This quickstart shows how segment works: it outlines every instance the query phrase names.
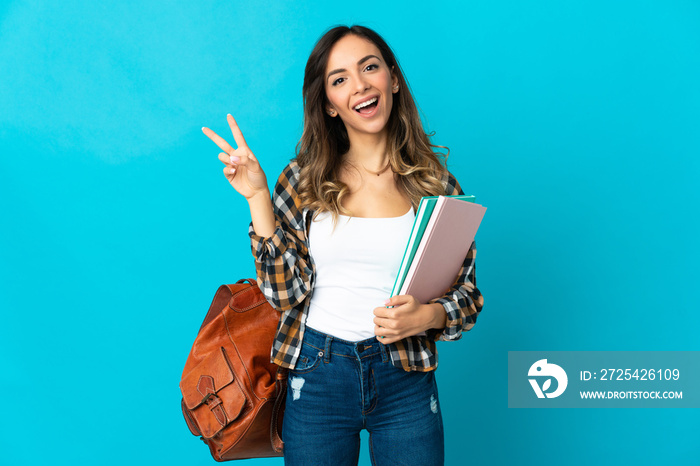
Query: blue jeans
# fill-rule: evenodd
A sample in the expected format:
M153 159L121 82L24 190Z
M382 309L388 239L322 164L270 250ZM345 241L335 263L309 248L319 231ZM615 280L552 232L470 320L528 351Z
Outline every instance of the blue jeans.
M443 427L434 372L407 372L392 365L385 347L374 338L351 343L306 327L300 357L295 369L289 372L288 386L282 436L284 443L285 465L298 466L331 466L357 465L360 445L360 431L365 428L369 433L370 455L373 465L414 465L427 466L444 464L444 440Z

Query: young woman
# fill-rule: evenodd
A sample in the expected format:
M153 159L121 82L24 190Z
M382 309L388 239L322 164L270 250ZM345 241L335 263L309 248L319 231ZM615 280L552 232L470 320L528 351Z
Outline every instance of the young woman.
M414 219L414 212L422 196L462 194L458 183L442 164L422 126L414 100L394 54L382 38L371 29L357 26L331 28L317 43L308 60L303 84L304 130L294 158L281 173L271 199L265 174L231 115L227 119L239 148L235 149L208 128L202 129L224 152L219 155L227 180L249 203L252 220L250 230L260 289L282 315L272 352L272 361L290 370L283 429L285 465L357 465L359 450L359 432L366 428L370 434L370 453L373 464L439 465L444 463L443 428L434 371L437 366L436 340L455 340L473 326L484 302L475 282L474 260L476 251L473 243L453 286L444 295L423 304L409 295L389 297Z

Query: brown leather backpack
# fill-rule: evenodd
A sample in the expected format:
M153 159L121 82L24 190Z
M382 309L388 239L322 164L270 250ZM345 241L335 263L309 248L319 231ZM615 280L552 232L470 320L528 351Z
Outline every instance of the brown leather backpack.
M222 285L218 290L195 340L185 366L180 384L183 415L192 434L199 436L208 445L215 460L220 461L260 457L282 456L283 444L279 434L282 425L283 405L286 393L286 371L270 362L270 354L280 315L268 302L252 278L230 285Z

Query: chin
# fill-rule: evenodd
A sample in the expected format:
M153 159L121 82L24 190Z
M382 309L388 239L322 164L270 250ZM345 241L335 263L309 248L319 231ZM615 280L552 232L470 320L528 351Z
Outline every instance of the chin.
M377 134L381 133L386 130L388 124L388 120L383 120L368 122L361 122L358 124L352 125L352 127L355 132L367 134Z

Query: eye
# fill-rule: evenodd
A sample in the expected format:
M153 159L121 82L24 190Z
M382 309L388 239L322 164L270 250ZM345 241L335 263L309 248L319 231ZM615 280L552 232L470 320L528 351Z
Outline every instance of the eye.
M339 78L338 78L332 82L332 86L335 86L343 82L344 82L345 78L341 78L343 77Z
M365 69L365 71L369 71L371 70L378 69L378 65L376 64L369 64Z

